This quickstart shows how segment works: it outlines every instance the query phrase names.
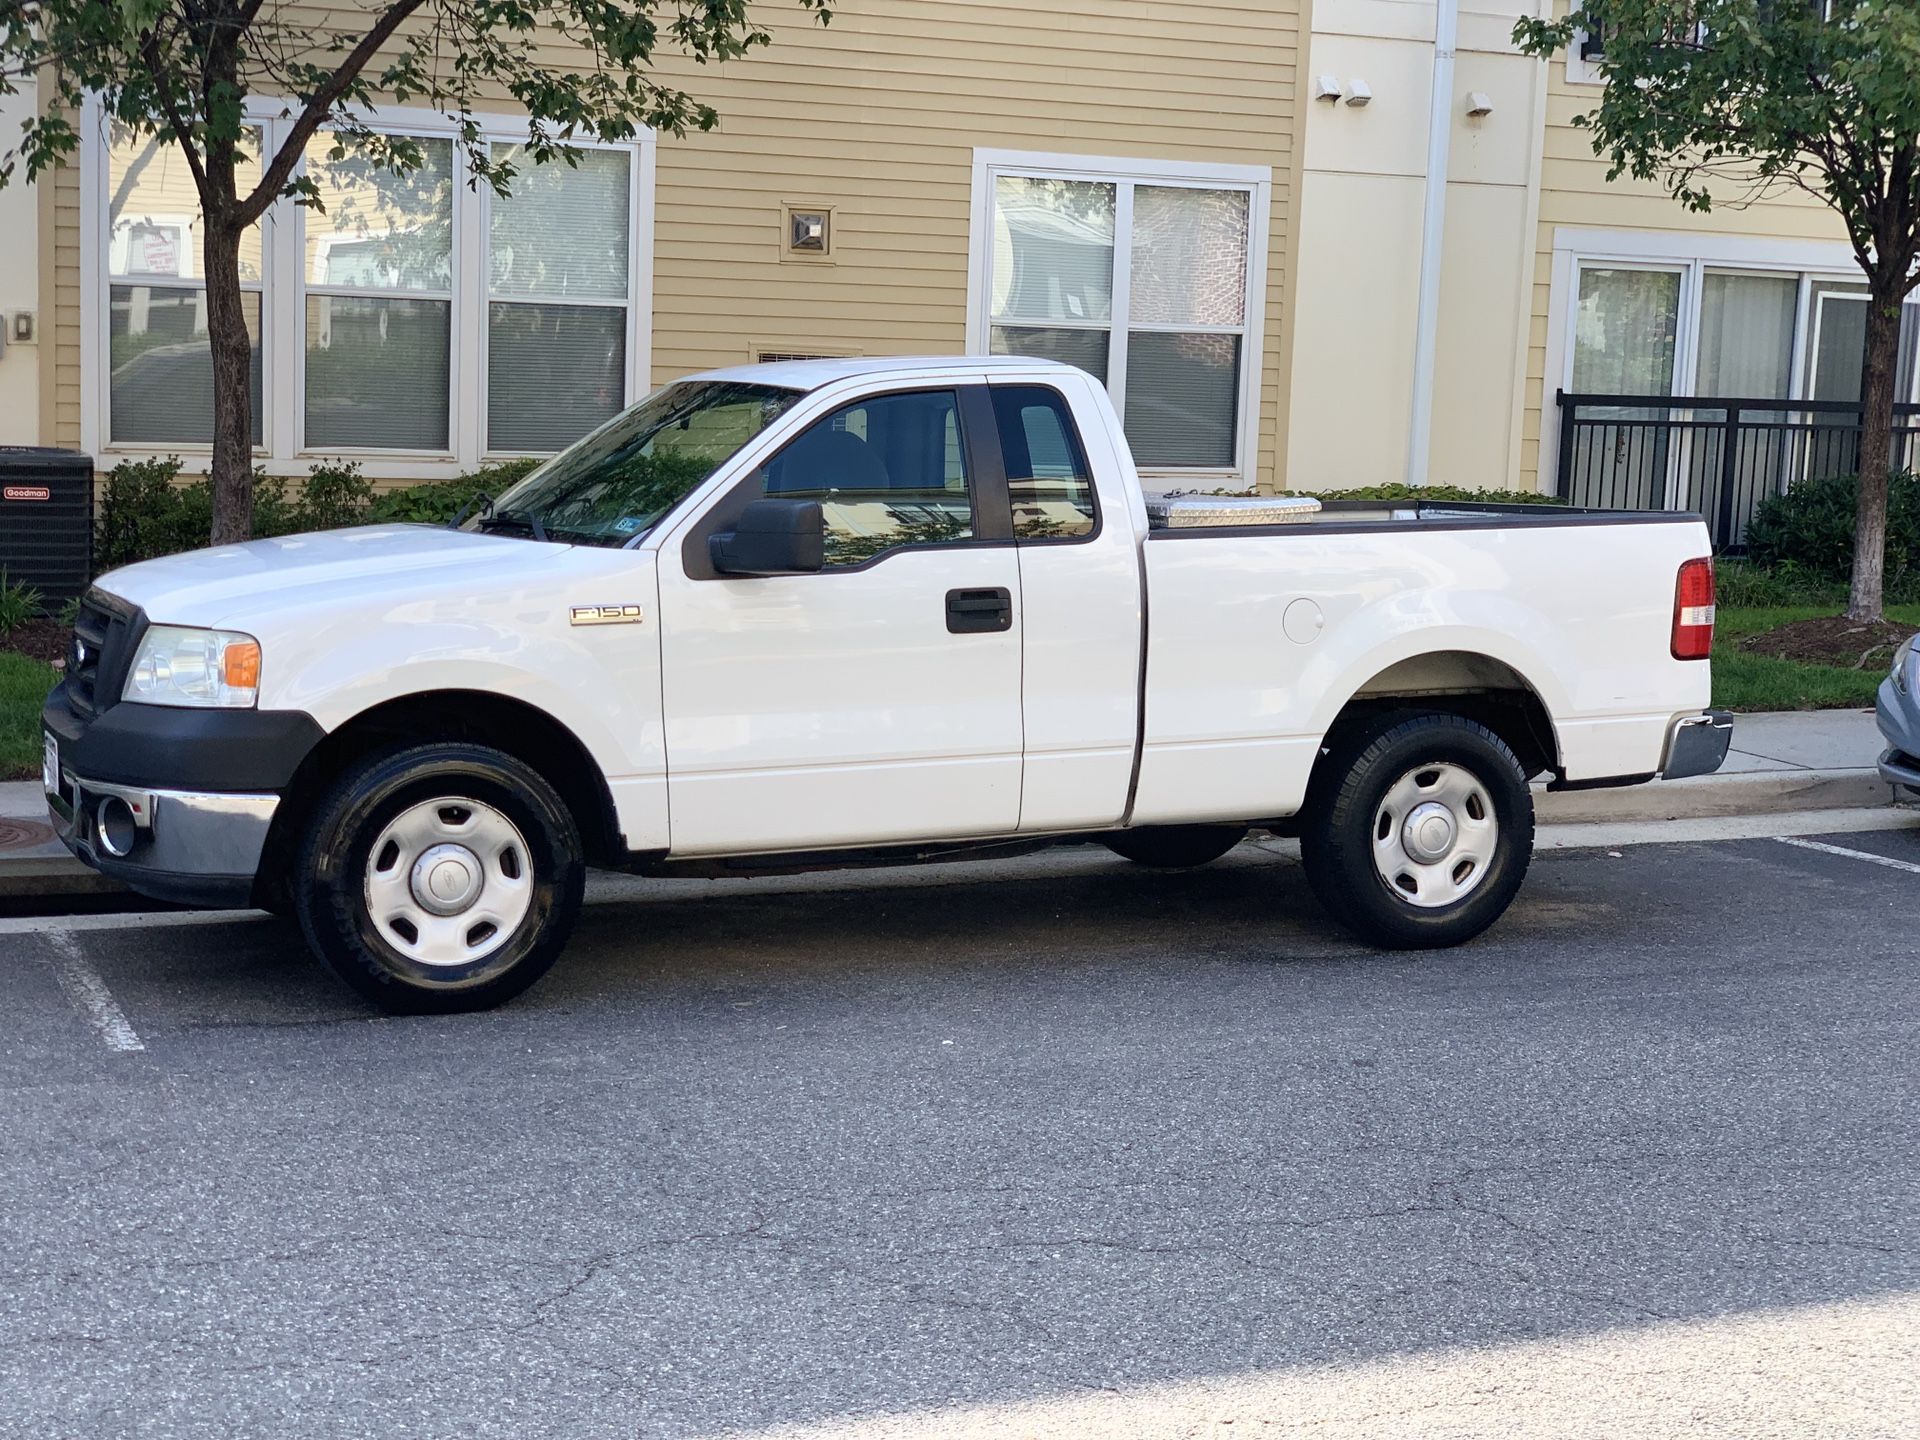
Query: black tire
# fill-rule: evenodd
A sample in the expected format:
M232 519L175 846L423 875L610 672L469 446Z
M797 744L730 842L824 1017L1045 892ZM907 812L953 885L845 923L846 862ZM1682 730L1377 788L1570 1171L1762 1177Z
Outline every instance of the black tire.
M1243 840L1248 832L1245 826L1219 825L1171 825L1167 826L1149 826L1117 833L1105 838L1103 842L1114 853L1142 865L1159 868L1192 868L1205 865L1225 855Z
M1308 796L1301 834L1303 868L1312 891L1332 916L1364 940L1386 948L1435 948L1461 944L1483 932L1505 912L1525 878L1533 850L1534 812L1525 772L1507 743L1483 725L1455 714L1400 712L1375 718L1330 742ZM1393 833L1392 817L1381 809L1392 787L1432 766L1458 766L1484 786L1497 827L1490 856L1466 894L1448 904L1420 905L1390 883L1374 860L1377 821Z
M579 915L585 876L582 842L570 811L548 782L525 763L499 750L468 743L433 743L380 753L349 769L319 803L304 838L292 879L292 904L311 949L348 985L380 1009L397 1014L442 1014L488 1009L517 996L545 974L559 956ZM526 858L511 861L516 882L523 863L527 884L524 914L505 935L483 932L472 961L429 965L402 952L368 908L369 863L373 846L390 823L424 802L442 798L470 800L506 819L524 842ZM441 813L460 817L456 804Z

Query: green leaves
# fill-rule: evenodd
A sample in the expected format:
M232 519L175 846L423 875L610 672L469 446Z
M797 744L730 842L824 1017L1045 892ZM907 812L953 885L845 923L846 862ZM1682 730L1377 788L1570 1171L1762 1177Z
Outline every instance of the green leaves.
M1865 269L1882 263L1906 275L1915 256L1916 179L1920 177L1920 15L1909 0L1835 0L1829 20L1819 4L1793 0L1606 0L1598 12L1606 51L1598 66L1605 83L1596 107L1576 121L1591 132L1595 151L1609 161L1610 179L1625 175L1662 182L1677 201L1698 212L1794 187L1810 192L1841 213ZM1569 46L1587 21L1577 12L1556 21L1521 19L1513 38L1523 52L1546 57Z

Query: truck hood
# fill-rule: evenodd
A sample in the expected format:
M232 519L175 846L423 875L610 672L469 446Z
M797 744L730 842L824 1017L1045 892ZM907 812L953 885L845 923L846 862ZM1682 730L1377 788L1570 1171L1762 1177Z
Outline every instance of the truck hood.
M527 581L553 578L572 547L419 525L385 525L297 535L206 549L138 563L100 577L98 587L143 609L153 623L245 627L255 615L322 604L347 609L408 596L461 574L470 584L483 576L488 589L506 589Z

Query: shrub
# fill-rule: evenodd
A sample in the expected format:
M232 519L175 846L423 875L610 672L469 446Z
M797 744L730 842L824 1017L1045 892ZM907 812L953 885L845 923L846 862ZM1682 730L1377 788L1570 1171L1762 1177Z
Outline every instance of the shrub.
M205 482L183 487L176 484L181 464L177 456L160 459L120 462L109 474L101 496L94 557L96 571L104 571L145 559L207 545L211 523L211 493Z
M40 615L43 607L43 595L39 590L25 583L11 580L4 569L0 569L0 636L8 636Z
M287 481L284 477L269 476L257 468L254 481L254 511L253 534L258 537L274 536L295 533L307 527L302 522L302 509L299 503L289 497ZM196 544L205 545L208 541L203 537ZM199 486L207 482L194 482Z
M1716 598L1721 606L1732 608L1824 607L1845 603L1846 585L1807 572L1798 564L1787 562L1771 566L1761 565L1748 560L1721 557L1716 562Z
M496 497L541 463L531 458L490 465L448 481L426 483L378 495L357 462L321 462L303 483L255 472L253 533L262 538L371 523L400 522L444 524L482 493ZM101 494L94 557L96 574L147 559L205 547L209 541L212 513L210 485L203 479L181 485L179 457L121 462L108 475Z
M301 500L293 513L297 522L295 529L303 531L342 528L365 523L375 499L374 483L364 477L358 462L323 462L315 466L305 483ZM256 534L274 533L265 530L258 523L258 495L256 491Z
M1465 502L1510 505L1515 504L1563 505L1567 502L1556 496L1542 493L1498 490L1477 490L1451 485L1408 486L1402 482L1348 489L1313 492L1294 492L1324 501L1398 501Z
M375 499L366 517L369 522L444 524L482 495L496 498L543 462L528 458L491 464L448 481L429 482L386 492Z
M1755 564L1777 570L1791 566L1795 573L1812 580L1844 585L1851 576L1857 491L1857 477L1829 477L1797 481L1785 494L1769 497L1761 503L1747 529L1748 556ZM1920 582L1920 479L1906 472L1892 477L1890 487L1885 576L1889 593L1900 593Z

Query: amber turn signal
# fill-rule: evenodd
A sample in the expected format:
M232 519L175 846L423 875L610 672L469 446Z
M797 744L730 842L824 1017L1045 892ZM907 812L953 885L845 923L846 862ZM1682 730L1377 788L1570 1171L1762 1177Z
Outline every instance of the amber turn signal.
M261 651L257 641L245 641L228 644L223 653L223 678L226 686L238 689L250 689L258 687L261 664Z

